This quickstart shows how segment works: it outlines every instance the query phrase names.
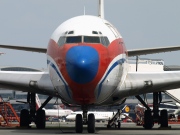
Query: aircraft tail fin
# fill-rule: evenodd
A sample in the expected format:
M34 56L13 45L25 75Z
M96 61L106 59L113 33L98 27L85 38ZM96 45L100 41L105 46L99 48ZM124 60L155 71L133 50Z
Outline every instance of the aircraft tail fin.
M41 102L39 98L38 94L36 94L36 110L38 110L41 106Z
M54 109L63 110L63 107L62 109L60 105L53 105L53 107Z
M130 109L131 108L127 105L125 105L122 110L122 112L129 113Z

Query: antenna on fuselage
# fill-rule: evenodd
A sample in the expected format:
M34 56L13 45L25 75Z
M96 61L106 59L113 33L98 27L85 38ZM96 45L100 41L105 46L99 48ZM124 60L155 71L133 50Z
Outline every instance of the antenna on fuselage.
M85 6L84 7L84 15L86 15Z
M98 11L99 9L98 17L102 18L103 20L104 18L104 0L99 0L99 7Z

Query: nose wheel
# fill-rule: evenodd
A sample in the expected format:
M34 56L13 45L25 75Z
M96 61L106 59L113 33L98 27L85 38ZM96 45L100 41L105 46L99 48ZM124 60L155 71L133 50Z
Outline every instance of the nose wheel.
M83 129L83 124L82 115L81 114L77 114L76 117L75 127L76 129L76 133L82 133Z
M76 116L76 120L75 125L76 133L82 133L83 131L83 125L87 125L88 134L89 133L95 133L95 117L93 113L89 114L87 119L87 111L83 111L83 118L81 114L77 114Z
M94 133L95 131L95 118L94 113L93 115L92 113L88 115L88 132L90 133Z

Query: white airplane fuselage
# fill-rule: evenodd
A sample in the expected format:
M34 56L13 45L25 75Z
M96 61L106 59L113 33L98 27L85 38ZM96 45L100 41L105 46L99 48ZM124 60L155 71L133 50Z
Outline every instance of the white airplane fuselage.
M55 109L45 109L45 113L47 117L63 117L64 115L64 117L72 113L74 111L72 111L68 109L63 110L65 109L61 110Z
M120 88L124 81L127 74L127 52L122 37L113 25L107 21L101 18L94 16L83 15L69 19L63 23L55 30L50 39L47 51L47 61L50 77L56 92L58 93L62 100L70 104L86 105L90 105L92 104L97 105L101 104L111 97L113 93L117 90L117 87ZM120 103L124 99L119 99Z
M114 114L114 112L100 112L92 111L88 111L88 114L93 113L95 117L95 120L108 120L112 119L112 118ZM75 120L76 119L76 115L78 114L82 114L82 111L76 111L78 112L74 112L70 114L65 118L68 120Z

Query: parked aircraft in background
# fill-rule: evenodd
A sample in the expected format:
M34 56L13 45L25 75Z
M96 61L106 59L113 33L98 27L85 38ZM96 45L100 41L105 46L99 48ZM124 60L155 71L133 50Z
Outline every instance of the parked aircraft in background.
M94 114L96 122L97 121L104 121L108 120L112 118L115 112L110 112L96 111L88 111L88 114L92 113L93 114ZM75 121L76 120L76 116L77 114L81 114L82 116L83 112L81 111L76 111L70 114L66 117L67 120L71 120Z
M0 52L0 55L2 55L6 53Z
M119 115L118 110L116 111L88 111L88 114L92 114L90 113L94 114L96 122L97 121L103 121L110 120L114 117L116 117L115 119L117 120L115 121L125 119L126 117L130 117L129 116L130 107L127 105L126 105L120 110L120 114ZM67 116L66 119L69 120L75 121L76 120L76 116L77 114L81 114L82 116L83 112L81 111L74 111L74 112ZM116 116L117 114L117 118Z
M45 110L46 117L55 117L60 118L58 117L64 118L70 114L74 112L73 111L69 109L63 109L59 107L60 108L54 109L47 109L43 108L43 110ZM42 105L41 104L41 102L39 98L37 93L36 95L36 107L37 111Z
M157 53L180 50L180 46L153 48L130 50L126 50L125 44L121 35L111 23L104 19L103 4L103 0L99 0L99 17L87 15L78 16L70 19L61 24L54 32L51 37L47 48L30 47L20 46L0 45L1 48L5 48L29 51L47 53L47 58L48 72L26 72L4 71L0 71L0 86L3 88L8 88L28 92L27 100L30 105L30 110L22 109L20 117L20 126L29 127L30 122L34 121L37 128L45 128L45 110L43 110L44 106L50 101L52 97L56 97L60 98L62 102L68 106L80 106L83 112L83 116L77 113L76 118L75 127L77 133L82 133L83 129L83 124L87 124L87 129L89 133L95 133L95 116L92 112L88 114L88 110L90 106L113 105L118 105L124 103L127 97L132 96L136 96L140 102L142 102L147 109L144 115L144 128L149 129L153 128L154 122L158 121L162 127L168 127L168 122L167 111L163 110L159 113L158 108L153 108L153 115L151 110L139 95L153 92L154 100L153 104L157 105L161 99L161 91L180 88L180 71L154 72L129 72L128 57ZM50 95L47 99L37 111L35 107L35 93Z

